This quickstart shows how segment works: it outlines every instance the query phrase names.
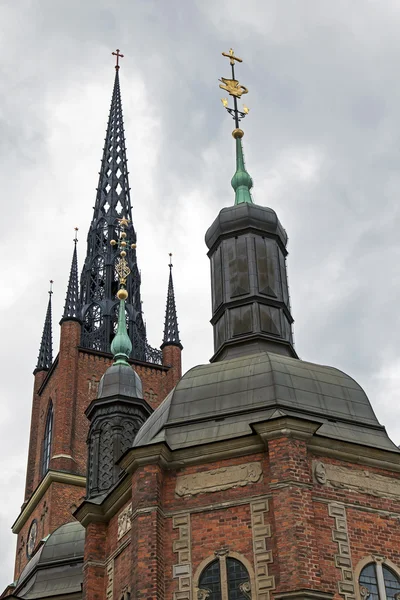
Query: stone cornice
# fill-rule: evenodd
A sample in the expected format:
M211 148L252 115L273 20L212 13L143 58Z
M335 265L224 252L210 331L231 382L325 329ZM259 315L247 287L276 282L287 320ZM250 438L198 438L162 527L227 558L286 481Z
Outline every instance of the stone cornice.
M350 443L320 436L315 436L309 440L308 447L311 452L317 455L330 457L345 461L379 468L391 471L400 472L400 454L375 448Z
M99 504L89 500L86 500L74 511L73 516L85 527L92 522L108 522L112 517L131 497L131 478L127 473L114 488L110 492L103 501Z
M86 500L73 514L84 526L93 521L107 522L131 497L131 474L143 465L158 464L164 469L173 470L196 464L205 464L232 458L266 452L269 440L284 437L306 441L308 449L314 454L336 458L357 464L368 465L400 473L400 455L392 452L339 441L314 435L322 423L287 416L283 416L272 420L251 424L255 434L203 445L175 450L171 450L165 442L144 446L131 448L120 458L118 465L127 473L109 493L100 505ZM296 482L278 482L275 487L295 484L309 489L313 486ZM304 598L308 600L317 599L314 591L306 591ZM321 596L320 600L327 600L328 596ZM292 600L298 600L296 594Z
M13 533L19 533L21 529L28 519L42 498L45 493L52 483L56 482L86 488L86 477L69 473L57 471L53 471L49 470L32 495L29 500L24 506L20 514L12 526Z
M284 437L296 439L307 440L311 438L321 425L321 423L316 421L308 420L287 416L283 416L271 420L253 424L252 427L255 431L264 441L267 444L269 440Z

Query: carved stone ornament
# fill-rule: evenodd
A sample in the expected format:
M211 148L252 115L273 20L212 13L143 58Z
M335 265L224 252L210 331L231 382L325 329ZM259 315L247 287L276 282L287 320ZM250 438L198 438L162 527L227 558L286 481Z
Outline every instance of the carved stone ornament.
M210 596L211 595L211 591L207 589L198 589L197 596L197 600L207 600Z
M239 585L239 588L243 595L250 600L251 600L251 586L250 581L245 581L247 582L244 582Z
M371 593L369 589L365 586L360 586L359 591L360 591L360 595L362 599L363 600L367 600L369 597Z
M326 468L325 467L324 463L323 463L319 461L315 463L314 470L314 474L316 481L322 485L326 484L327 480Z
M260 480L262 473L261 463L256 462L234 466L221 468L184 476L178 477L175 492L179 496L185 496L196 495L200 493L220 491L236 487L242 487Z
M229 548L227 547L221 547L221 548L215 551L214 552L215 556L227 556L229 553Z
M132 503L126 506L124 510L119 514L118 519L118 530L117 539L119 540L131 529Z

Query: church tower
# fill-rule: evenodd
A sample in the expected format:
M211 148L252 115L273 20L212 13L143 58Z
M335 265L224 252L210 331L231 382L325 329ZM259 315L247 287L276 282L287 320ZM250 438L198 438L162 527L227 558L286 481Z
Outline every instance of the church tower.
M58 359L51 362L51 303L48 309L35 380L33 415L39 415L38 441L31 440L34 478L16 526L20 528L19 548L23 548L23 535L33 556L8 594L12 599L81 600L400 600L400 451L377 420L370 401L358 382L338 369L301 360L294 350L286 268L286 234L274 210L253 204L251 194L252 180L245 167L240 122L248 111L238 109L238 101L248 90L235 78L235 62L243 62L231 50L223 54L231 64L231 78L221 78L221 86L233 99L233 108L222 102L235 121L236 171L232 180L235 196L235 205L222 209L206 233L211 272L214 353L210 362L193 367L179 379L181 344L176 313L171 260L162 351L163 366L133 358L139 325L133 278L137 276L132 229L125 215L114 222L103 238L104 268L100 277L95 267L92 272L93 287L86 287L85 306L97 304L99 319L93 330L88 318L87 337L81 338L81 324L87 317L75 315L77 281L74 254ZM145 392L163 370L165 398L158 407ZM97 393L88 401L85 380L103 371ZM114 313L118 316L116 333L111 342L112 357L98 347L112 337ZM118 256L110 272L111 297L106 290L106 264ZM82 470L88 454L88 486L83 500L85 477ZM49 461L46 475L35 475ZM65 506L74 506L74 523ZM119 287L113 307L113 286ZM114 247L110 255L104 239ZM87 450L81 443L87 432ZM93 264L89 254L85 268ZM90 425L84 425L83 409Z
M137 401L142 407L138 424L142 423L174 386L181 375L181 345L179 339L165 337L161 348L152 348L148 342L142 312L140 281L136 252L136 232L133 223L127 163L119 74L119 59L123 56L116 50L117 62L94 211L87 238L86 256L79 283L77 245L78 241L75 235L72 259L63 314L60 323L60 345L58 354L53 359L51 290L48 304L38 360L34 372L34 384L26 485L24 502L12 530L18 535L15 580L46 537L59 527L74 521L72 513L86 496L87 468L87 438L90 424L84 413L97 396L100 380L112 363L111 347L118 325L118 315L121 303L117 296L118 286L117 264L119 255L118 244L114 243L122 234L131 242L123 248L131 275L126 282L127 300L125 305L129 351L124 360L124 373L140 378L140 397ZM130 401L122 397L118 420ZM100 408L90 408L90 415L97 420Z

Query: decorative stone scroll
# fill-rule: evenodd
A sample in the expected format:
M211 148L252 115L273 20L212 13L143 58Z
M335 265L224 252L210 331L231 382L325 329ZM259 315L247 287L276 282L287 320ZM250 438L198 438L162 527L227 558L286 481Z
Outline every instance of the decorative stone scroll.
M257 462L253 462L240 465L225 467L198 473L191 475L185 475L177 478L177 480L175 492L177 496L191 496L199 494L220 491L236 487L242 487L260 480L262 473L261 463Z
M125 509L118 515L118 529L117 540L120 540L131 528L132 506L132 502L125 507Z
M259 600L269 600L271 590L275 589L275 583L274 576L269 575L268 566L273 560L272 551L267 549L267 540L271 535L270 526L265 522L269 507L267 499L261 499L251 503L251 514L255 573L257 593L255 597Z
M328 508L329 516L333 517L335 522L332 534L332 540L338 544L338 552L335 556L335 563L337 568L341 570L341 581L338 582L338 588L339 594L343 596L347 600L355 600L355 589L352 564L350 547L348 535L346 512L345 506L339 503L329 503Z
M173 542L173 551L178 554L178 563L173 566L173 577L178 579L178 591L174 592L174 600L192 600L192 575L191 552L191 540L190 513L173 516L173 528L179 530L179 538Z
M320 484L324 484L339 489L343 489L355 491L378 497L387 497L400 498L400 481L367 470L353 469L345 467L317 461L313 461L313 471L315 480Z

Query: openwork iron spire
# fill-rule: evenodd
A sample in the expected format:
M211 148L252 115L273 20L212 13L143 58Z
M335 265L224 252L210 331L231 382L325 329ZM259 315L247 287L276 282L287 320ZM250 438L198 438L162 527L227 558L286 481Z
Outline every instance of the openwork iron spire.
M118 51L114 54L117 58L114 85L97 191L93 217L87 240L87 253L81 277L82 334L81 343L83 347L104 352L110 352L110 345L117 328L117 319L119 302L116 296L118 285L116 270L117 250L110 244L110 240L117 237L120 229L119 221L123 217L128 220L126 232L130 240L136 243L136 233L132 223L132 216L122 109L119 76L119 58L123 57ZM146 339L146 331L142 313L140 290L140 274L138 269L135 247L128 247L126 260L132 275L127 284L129 301L125 304L128 317L128 331L133 347L131 357L142 361L161 362L161 353L148 345Z
M247 106L243 105L243 110L239 111L237 102L243 94L248 94L248 89L236 80L235 75L235 61L241 63L242 59L236 57L232 48L226 53L221 54L229 59L231 67L231 79L221 77L221 83L219 87L227 92L233 99L234 108L228 107L228 98L221 99L223 105L235 121L235 128L232 134L236 141L236 171L231 181L232 186L235 192L235 205L243 203L253 203L250 191L253 185L252 179L245 167L242 142L244 132L239 126L240 121L248 114L249 110Z
M75 228L74 248L69 279L63 315L61 322L69 320L80 320L81 314L79 298L78 273L77 252L77 243L78 241L77 236L78 228Z
M51 302L53 281L50 279L50 284L49 297L42 337L39 352L37 363L34 373L35 375L38 371L49 370L53 362L52 339L52 306Z
M161 347L162 348L168 345L176 345L182 349L182 345L180 341L179 334L174 291L172 273L172 254L169 254L170 258L169 267L170 271L169 275L169 279L167 299L164 332L163 343Z

